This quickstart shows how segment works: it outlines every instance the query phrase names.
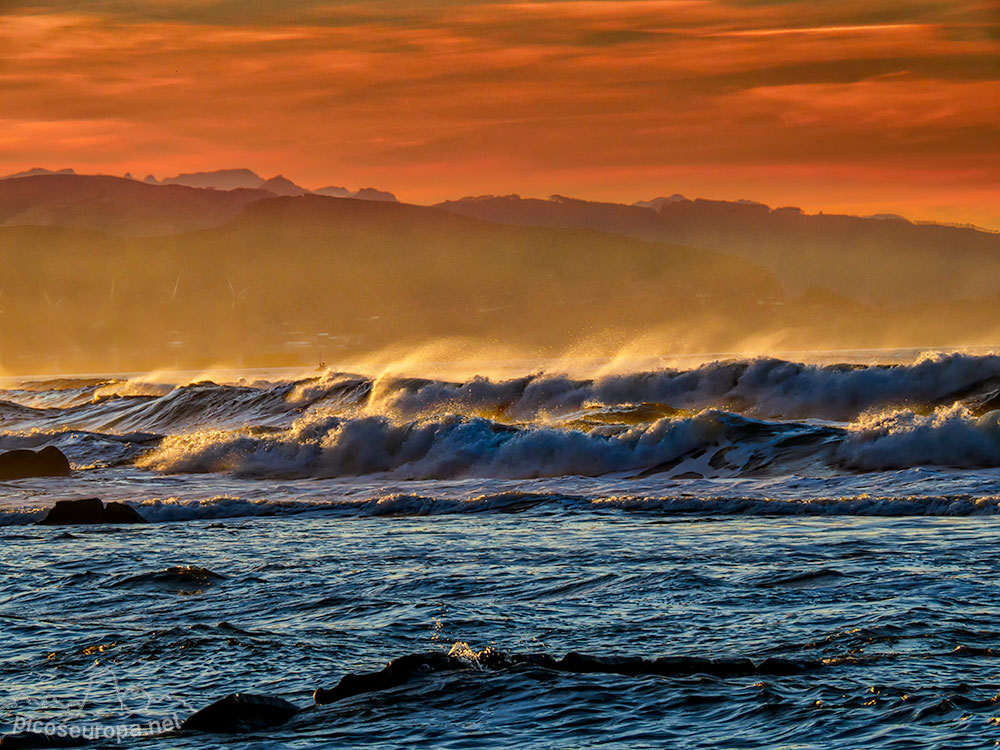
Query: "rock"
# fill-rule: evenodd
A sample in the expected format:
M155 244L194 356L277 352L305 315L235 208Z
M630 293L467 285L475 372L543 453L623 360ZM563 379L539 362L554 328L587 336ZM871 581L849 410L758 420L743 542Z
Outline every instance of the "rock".
M403 656L391 661L379 672L357 674L349 673L343 676L333 689L317 689L314 693L314 700L317 705L323 705L356 695L383 690L402 685L419 675L435 672L449 671L467 668L467 664L456 657L440 652L426 652Z
M542 668L561 672L581 674L614 674L634 677L648 675L667 677L706 675L723 678L741 677L755 675L792 675L824 666L822 661L769 658L757 664L747 658L728 658L714 659L690 656L665 657L646 659L641 657L593 655L570 652L558 659L543 653L511 654L488 647L468 658L437 652L411 654L393 660L378 672L344 675L333 689L316 689L313 699L317 705L323 705L357 695L397 687L420 675L469 669L474 665L480 669L504 669L514 667Z
M145 519L131 507L125 504L116 502L110 502L105 505L99 498L88 498L86 499L57 501L44 518L37 523L41 525L121 524L126 523L147 523Z
M116 524L129 523L147 523L146 519L133 508L125 503L111 501L105 504L104 509L105 523L112 523Z
M302 710L288 701L274 696L245 693L230 694L189 716L181 725L181 729L217 733L244 733L280 725Z
M554 668L562 671L578 673L610 673L628 675L648 674L650 670L650 663L642 658L635 657L594 656L570 652L555 664Z
M765 659L757 665L757 673L764 675L786 676L798 674L809 670L818 668L822 666L822 662L814 660L796 660L773 657Z
M57 476L70 476L70 464L65 455L57 448L53 446L49 446L37 452L25 449L9 451L0 454L0 480L8 480L32 477Z
M186 566L175 566L159 571L130 576L113 582L112 586L129 586L143 588L147 588L186 594L194 594L201 593L209 586L225 577L208 569L197 566L188 565Z

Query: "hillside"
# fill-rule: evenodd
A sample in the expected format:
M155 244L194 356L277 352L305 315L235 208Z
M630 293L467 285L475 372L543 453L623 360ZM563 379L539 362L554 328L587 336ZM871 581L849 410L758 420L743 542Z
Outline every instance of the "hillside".
M1000 258L996 235L961 228L916 225L897 219L815 216L755 204L689 201L675 196L647 207L510 197L468 200L432 207L311 194L280 197L261 189L222 190L151 184L112 177L45 174L0 181L0 370L23 372L99 370L229 363L292 364L451 337L467 338L513 354L555 354L584 344L598 356L640 339L645 353L993 344L998 337Z
M272 363L313 359L321 348L328 355L441 337L464 336L534 350L558 350L588 337L628 337L631 332L659 326L690 332L718 319L748 320L779 299L780 290L771 275L747 262L719 254L584 230L514 227L483 222L434 209L402 204L311 196L257 200L227 224L197 232L157 237L127 237L74 228L0 227L0 267L19 270L3 277L2 366L18 371L99 369L99 362L116 361L121 368L236 360ZM733 337L722 327L723 336L704 339L719 346Z
M1000 277L1000 235L970 228L917 224L898 218L868 218L833 215L807 215L794 208L772 209L760 203L678 199L678 195L649 207L590 202L558 197L549 200L523 199L518 196L486 196L442 203L438 207L467 216L517 225L596 229L660 242L671 242L739 255L771 270L791 296L818 284L863 304L901 306L932 302L934 298L958 300L992 294Z
M219 225L233 218L250 202L273 196L267 191L245 189L228 191L208 190L178 185L154 185L117 177L93 175L49 174L0 180L0 225L70 227L101 230L111 234L140 236L171 234Z

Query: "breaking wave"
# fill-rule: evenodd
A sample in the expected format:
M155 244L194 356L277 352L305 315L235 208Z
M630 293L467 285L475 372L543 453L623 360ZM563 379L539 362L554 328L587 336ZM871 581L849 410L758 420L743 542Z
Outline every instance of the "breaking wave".
M236 497L221 497L199 500L161 499L129 502L148 522L159 523L201 521L276 516L397 517L508 514L539 510L641 514L657 516L748 516L753 517L826 516L920 517L925 516L1000 516L1000 496L946 495L901 497L868 495L803 499L779 499L744 496L617 496L597 497L556 493L502 492L462 498L437 497L417 494L395 493L356 500L340 499L321 501L280 500L253 500ZM33 524L44 517L46 510L35 508L0 508L0 526Z
M243 477L323 478L386 475L399 479L488 478L516 479L570 475L679 478L752 477L794 473L813 476L931 466L974 469L1000 467L1000 355L928 354L907 365L804 364L771 358L714 362L686 370L667 369L581 379L543 372L499 381L479 376L462 382L404 377L371 377L333 371L301 379L227 382L199 381L174 386L137 380L66 379L28 383L0 392L0 449L37 448L50 443L65 451L77 469L132 465L165 473L223 473Z
M843 471L870 471L925 466L988 468L1000 466L1000 425L997 411L977 418L964 407L952 406L928 414L900 411L865 417L844 427L802 422L773 422L712 410L685 417L664 417L639 425L599 423L587 429L562 425L512 424L483 418L452 415L398 423L384 416L345 418L334 416L304 417L283 431L254 428L235 431L210 431L171 436L136 461L138 466L168 473L228 473L248 477L310 477L323 478L387 474L399 479L440 479L461 477L516 478L619 475L643 477L655 474L678 478L757 476L794 471L813 475Z
M301 380L228 384L203 381L175 386L139 381L54 381L49 391L38 381L0 392L0 428L29 429L57 423L67 429L162 432L253 424L287 425L304 412L318 410L343 415L363 413L405 419L449 413L480 416L509 421L533 421L576 414L584 418L590 409L653 405L661 411L718 409L766 419L820 419L848 422L871 410L900 409L927 410L959 402L980 413L1000 406L1000 355L927 354L908 365L805 364L769 358L712 362L689 370L666 369L582 379L541 372L501 381L477 376L462 382L400 377L373 378L333 371Z
M273 477L336 477L388 473L407 479L435 479L456 477L527 478L571 475L598 476L619 473L678 469L677 460L687 456L705 469L730 475L752 470L751 462L761 468L773 451L776 440L808 435L819 439L829 430L808 425L768 423L725 412L708 411L688 418L664 418L643 425L599 425L587 431L556 426L508 424L480 417L452 415L398 423L381 416L343 418L335 416L304 418L283 431L240 430L236 432L214 431L169 437L137 462L140 466L168 472L230 472L244 476Z

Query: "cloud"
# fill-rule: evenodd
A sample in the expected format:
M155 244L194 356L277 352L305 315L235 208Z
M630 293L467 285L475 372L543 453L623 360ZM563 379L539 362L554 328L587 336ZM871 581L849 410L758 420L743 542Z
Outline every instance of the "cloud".
M0 12L0 94L9 137L0 140L0 167L5 173L43 163L161 173L245 164L265 172L289 174L305 184L381 184L414 201L535 184L546 194L605 184L628 194L671 175L714 175L720 196L731 187L722 165L756 165L761 173L791 166L820 186L832 160L896 175L901 189L916 168L956 190L955 175L972 181L961 194L979 196L984 164L997 163L998 88L996 18L984 2L816 2L742 2L735 0L567 0L563 2L257 2L230 0L175 0L159 3L89 0L68 3L7 1ZM987 212L986 204L968 207L973 220ZM683 183L665 187L689 193Z

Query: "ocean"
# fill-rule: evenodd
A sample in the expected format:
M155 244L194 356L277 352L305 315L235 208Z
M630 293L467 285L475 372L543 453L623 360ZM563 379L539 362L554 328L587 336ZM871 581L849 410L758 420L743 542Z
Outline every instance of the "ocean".
M5 646L0 667L0 731L88 737L93 747L680 748L981 748L1000 742L1000 551L1000 356L982 352L865 352L815 358L737 358L566 375L553 366L453 378L357 372L233 372L206 377L172 374L8 379L0 396L0 451L56 445L72 461L72 476L0 482L0 620ZM236 735L173 730L190 714L233 692L280 697L301 709L282 722ZM149 524L60 527L36 525L55 500L89 497L129 503ZM334 690L344 675L380 672L392 660L411 666L403 677L354 691ZM314 705L316 689L334 698Z

